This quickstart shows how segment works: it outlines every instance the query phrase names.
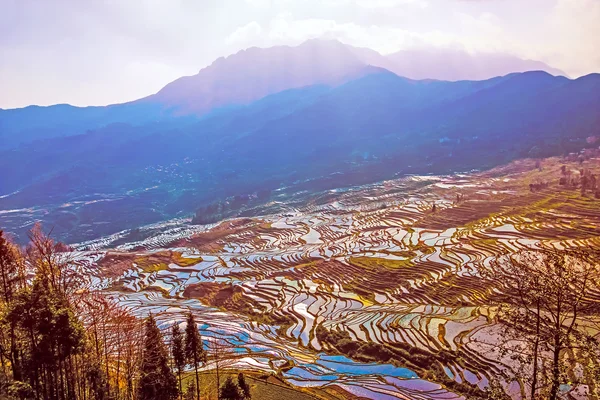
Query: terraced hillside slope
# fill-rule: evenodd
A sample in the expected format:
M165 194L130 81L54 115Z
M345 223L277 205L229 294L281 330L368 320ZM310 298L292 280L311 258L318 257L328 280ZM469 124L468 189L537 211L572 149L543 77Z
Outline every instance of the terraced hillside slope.
M294 385L310 387L340 387L356 396L377 399L458 399L480 394L491 378L511 369L511 363L493 350L498 330L491 301L498 294L482 274L496 257L526 249L559 249L600 246L600 192L595 180L600 172L599 152L591 150L565 159L523 160L485 172L444 176L415 176L347 189L331 190L314 195L299 194L287 204L272 205L280 212L258 218L229 219L213 225L190 225L187 219L146 227L79 244L74 253L82 270L91 277L89 284L102 289L141 316L152 311L163 325L181 319L191 309L202 323L202 335L209 341L223 337L230 351L229 367L273 372ZM593 393L597 383L589 381L587 388ZM519 388L513 385L510 390L518 397Z

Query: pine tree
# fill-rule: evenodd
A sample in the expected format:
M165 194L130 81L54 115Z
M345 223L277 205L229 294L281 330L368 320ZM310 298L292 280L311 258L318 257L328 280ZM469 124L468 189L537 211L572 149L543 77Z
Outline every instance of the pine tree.
M74 389L68 377L67 364L70 357L82 353L85 336L85 332L83 326L63 293L52 288L46 275L37 271L31 287L20 292L7 318L17 321L23 332L27 332L29 337L25 345L25 357L24 371L35 390L45 398L69 397Z
M168 364L168 353L160 331L153 316L151 315L146 319L145 326L145 338L143 355L140 374L140 380L138 390L138 398L141 400L171 400L177 398L177 381Z
M183 394L182 387L182 381L181 374L184 367L186 363L185 351L184 346L184 339L181 330L180 331L179 326L176 322L172 327L172 334L171 349L174 365L177 369L179 386L180 399Z
M200 399L200 390L198 368L199 364L206 362L206 353L203 347L202 339L201 339L195 319L192 313L190 312L187 317L185 333L185 354L189 364L194 366L196 382L197 399Z
M234 382L232 378L228 377L223 385L220 390L220 400L241 400L242 396L238 387Z
M245 380L244 374L240 372L238 375L238 386L240 390L241 398L245 400L250 400L251 398L250 386L248 384Z

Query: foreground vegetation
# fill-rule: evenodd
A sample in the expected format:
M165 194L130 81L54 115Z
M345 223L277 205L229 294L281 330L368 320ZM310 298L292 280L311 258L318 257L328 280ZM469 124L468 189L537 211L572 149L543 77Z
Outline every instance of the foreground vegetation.
M194 316L190 313L187 318L185 332L181 332L178 324L172 325L169 344L151 314L143 322L98 293L87 291L86 279L69 260L67 247L49 239L37 225L30 234L31 242L27 248L22 249L12 243L0 232L0 398L17 399L116 399L167 400L185 396L186 400L199 399L201 390L197 369L210 359L217 366L216 397L225 400L241 400L251 398L250 388L241 372L235 381L229 377L223 380L218 379L219 364L225 354L220 341L206 349L198 330ZM183 370L192 367L196 380L187 385L184 393L182 382Z

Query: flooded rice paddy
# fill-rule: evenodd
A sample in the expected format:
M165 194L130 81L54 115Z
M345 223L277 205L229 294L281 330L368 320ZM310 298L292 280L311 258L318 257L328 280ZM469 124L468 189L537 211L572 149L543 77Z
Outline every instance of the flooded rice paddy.
M163 229L143 241L112 246L124 233L78 245L75 255L79 265L91 276L89 285L101 289L138 315L155 314L164 327L184 320L186 311L196 312L204 339L221 338L231 350L230 366L278 373L293 385L316 387L336 385L357 396L376 399L464 399L436 379L422 377L414 368L388 363L354 361L321 341L316 331L342 332L352 341L420 349L433 353L445 351L456 356L443 364L445 379L485 389L491 376L511 367L489 352L495 334L490 300L496 292L480 275L498 255L533 248L565 248L600 245L600 201L552 184L544 191L530 192L528 183L537 179L558 180L558 165L551 164L542 172L526 162L487 172L443 177L431 176L411 177L314 196L301 207L289 206L289 212L255 218L230 220L208 226L191 226L185 219L164 224Z

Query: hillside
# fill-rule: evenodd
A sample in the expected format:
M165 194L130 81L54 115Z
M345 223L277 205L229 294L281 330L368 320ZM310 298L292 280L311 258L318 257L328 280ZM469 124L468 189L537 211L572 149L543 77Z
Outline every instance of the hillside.
M228 367L272 372L294 386L329 389L336 385L359 397L370 398L449 399L476 398L494 377L509 382L521 359L497 348L510 323L496 318L498 302L516 295L489 276L491 270L506 268L496 260L534 250L571 252L597 249L600 242L600 190L596 178L600 172L600 151L595 149L578 156L520 160L483 172L445 175L411 176L341 190L299 194L291 201L283 202L281 210L252 218L234 218L209 226L192 226L181 220L139 228L135 235L125 232L78 245L74 254L84 272L94 276L91 287L98 287L140 315L155 311L165 330L192 308L203 318L203 337L219 335L229 344ZM581 366L571 361L585 357L583 348L559 355L566 374L572 377ZM582 386L598 393L594 375L584 374L564 391L576 394ZM590 290L589 297L596 322L600 290ZM592 334L598 336L599 325L581 325Z
M3 213L0 218L10 230L27 226L27 221L40 216L69 240L79 240L174 216L189 215L198 207L225 200L231 208L239 210L259 197L264 201L299 190L312 190L367 183L401 174L420 173L442 173L490 168L517 158L559 155L594 145L587 139L599 135L600 119L600 75L595 74L573 80L540 72L517 73L484 81L414 81L383 70L337 86L320 85L283 91L247 105L218 110L198 120L167 120L142 125L114 124L85 134L34 142L0 154L0 169L14 171L0 181L0 209L27 211Z
M428 52L403 52L384 56L371 49L354 47L334 40L320 40L313 39L296 46L277 46L269 48L252 47L227 57L221 57L195 75L182 77L168 84L157 93L128 103L91 107L76 107L64 104L45 107L31 106L19 109L0 110L0 150L13 148L36 140L81 134L116 123L125 123L136 126L161 121L179 119L194 120L216 110L234 108L249 104L262 98L282 91L316 85L337 86L385 69L405 77L418 79L461 80L481 80L517 72L533 70L543 70L555 75L565 74L540 62L526 61L503 55L470 55L466 53L442 51Z

